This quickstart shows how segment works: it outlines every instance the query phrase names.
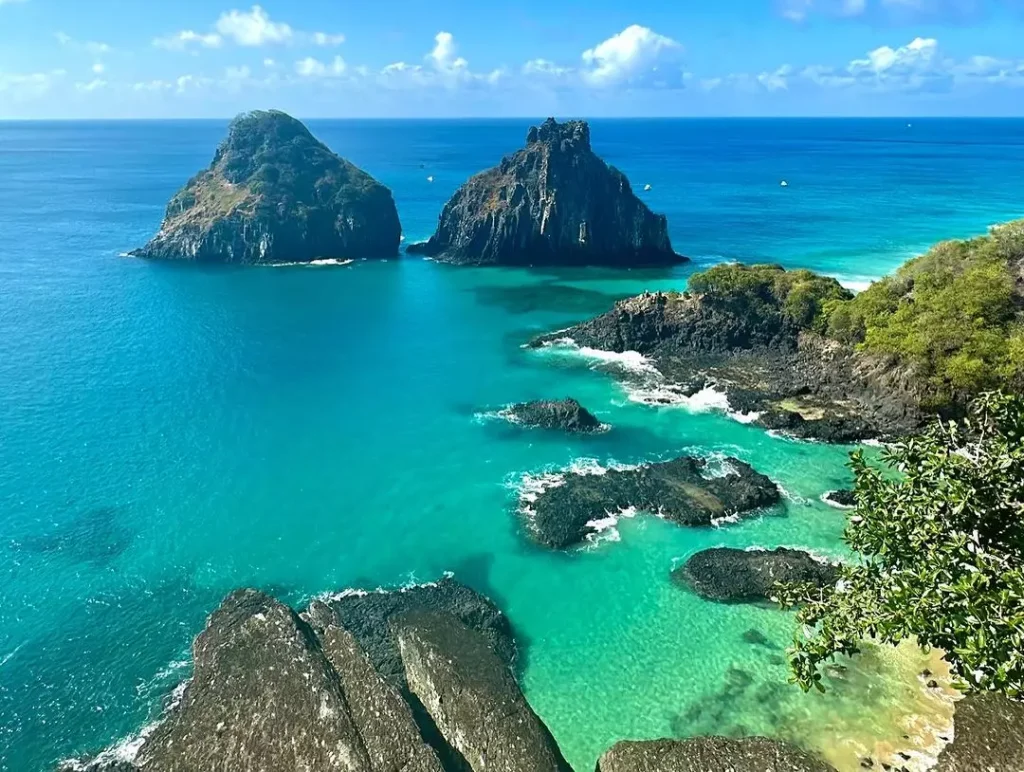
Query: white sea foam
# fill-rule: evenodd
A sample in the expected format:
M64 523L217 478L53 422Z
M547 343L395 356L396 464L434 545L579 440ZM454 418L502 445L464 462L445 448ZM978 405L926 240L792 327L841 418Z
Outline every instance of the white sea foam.
M0 659L0 668L4 665L17 654L24 644L21 644L5 655Z
M265 267L271 267L275 268L286 267L317 267L340 266L346 266L354 263L354 259L343 259L327 258L308 261L301 261L261 264Z
M821 494L819 498L821 502L830 507L841 510L852 510L856 508L853 506L841 504L828 498L828 494L834 491L828 491L822 494Z
M622 518L635 518L638 510L634 507L628 507L615 513L607 512L605 517L592 520L586 523L586 527L592 530L586 536L587 542L593 547L605 542L616 542L621 541L621 536L616 526Z
M394 592L405 592L416 589L434 587L439 586L440 580L421 582L417 580L414 574L410 573L406 582L397 587L389 587L379 586L373 589L357 588L348 588L338 591L329 591L318 594L312 599L324 602L338 601L348 597L363 597L373 594L386 594ZM454 573L450 571L443 571L442 578L454 578Z

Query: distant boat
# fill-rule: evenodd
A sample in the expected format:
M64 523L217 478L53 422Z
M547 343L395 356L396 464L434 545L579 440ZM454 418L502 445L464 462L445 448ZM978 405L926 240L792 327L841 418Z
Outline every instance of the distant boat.
M434 181L434 177L432 176L428 176L427 179L427 181L431 183Z
M651 190L652 186L649 184L645 184L644 188L644 191L648 191Z
M788 183L785 179L780 182L780 186L783 187L788 187Z

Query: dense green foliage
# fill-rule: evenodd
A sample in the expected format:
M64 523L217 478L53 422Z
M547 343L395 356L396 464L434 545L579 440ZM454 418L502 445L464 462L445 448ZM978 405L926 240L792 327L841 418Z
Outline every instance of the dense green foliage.
M784 318L799 328L824 332L827 327L826 308L836 303L847 301L854 296L834 279L817 275L807 270L786 270L780 266L766 264L758 265L722 264L692 276L689 281L689 291L728 302L739 312L750 313L761 319L780 311Z
M277 207L282 201L300 207L310 204L318 205L331 203L336 197L358 195L380 186L368 175L335 154L315 138L301 122L280 111L270 110L242 114L231 123L228 136L218 149L213 164L228 182L245 187L252 193ZM312 198L295 199L296 194L310 194Z
M1021 313L1020 277L1024 256L1024 220L993 228L989 235L965 241L947 241L901 267L895 274L874 284L850 302L835 304L828 309L828 335L842 341L857 344L865 351L894 355L911 365L929 381L938 402L990 388L1019 388L1024 378L1024 318Z
M795 680L804 688L821 687L819 667L837 654L853 655L866 637L891 644L913 637L923 645L943 649L962 690L995 690L1011 696L1024 696L1024 397L987 393L974 402L965 423L938 423L919 438L906 440L881 454L888 469L870 466L859 451L850 460L856 476L856 505L844 537L863 560L843 567L838 584L822 589L807 587L780 588L780 598L786 606L798 606L798 630L789 653Z

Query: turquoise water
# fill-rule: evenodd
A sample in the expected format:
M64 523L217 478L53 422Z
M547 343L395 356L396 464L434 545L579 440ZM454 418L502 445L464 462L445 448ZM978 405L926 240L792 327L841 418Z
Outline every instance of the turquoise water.
M791 634L791 618L768 608L706 604L669 583L669 570L694 551L712 545L800 545L839 555L842 514L819 503L818 495L847 481L844 449L778 439L717 413L637 404L613 374L584 359L520 348L531 336L601 312L623 294L684 285L691 266L673 272L541 271L454 268L412 258L332 268L202 269L119 258L154 232L167 197L209 159L225 125L223 123L0 124L0 770L32 770L123 738L159 713L163 699L187 673L188 644L224 594L241 585L260 586L293 603L348 586L392 586L433 579L445 571L493 596L509 614L525 647L524 689L579 771L616 739L713 733L775 733L830 754L840 763L874 742L898 738L915 716L943 711L905 681L920 662L876 651L838 680L827 697L806 697L786 683L781 648ZM669 219L674 245L701 266L726 259L770 260L832 273L855 285L882 274L935 239L977 233L993 222L1024 214L1024 121L772 121L625 121L593 123L594 148L623 169ZM645 516L619 523L619 538L568 555L543 552L524 541L515 507L521 479L582 461L632 463L685 452L737 454L777 480L789 495L779 510L721 529L682 529ZM462 179L522 143L525 122L313 122L313 132L394 189L408 240L427 237L442 203ZM521 431L484 415L513 400L572 394L614 427L608 434L579 439ZM743 639L754 628L770 642L756 646Z

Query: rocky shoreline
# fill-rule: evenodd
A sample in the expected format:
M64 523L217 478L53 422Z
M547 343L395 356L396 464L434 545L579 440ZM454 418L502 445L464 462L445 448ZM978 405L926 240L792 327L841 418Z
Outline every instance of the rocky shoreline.
M918 428L926 418L908 375L875 358L859 356L854 349L791 324L770 304L756 311L732 303L728 296L671 292L647 293L617 302L611 311L567 329L535 338L528 344L533 348L570 342L577 346L618 353L639 352L681 396L691 395L709 387L725 393L732 411L749 415L756 425L799 438L841 443L899 437ZM836 295L845 291L835 283Z
M292 772L297 769L356 772L572 772L553 736L525 698L516 678L517 647L509 621L491 601L449 577L438 582L394 591L350 592L314 601L300 613L261 591L249 589L232 592L212 615L193 645L194 671L176 704L125 751L108 750L91 759L67 761L58 766L61 772L191 772L224 768L237 772ZM696 737L692 738L618 742L599 758L597 772L827 772L834 768L812 754L783 742L762 737ZM957 707L955 739L941 753L933 772L1019 772L1024 761L1024 737L1017 731L1024 721L1024 705L993 695L973 695Z
M716 522L772 506L780 500L780 491L774 482L738 459L726 458L716 470L706 459L684 456L669 461L645 464L630 468L601 470L597 473L569 471L551 480L538 491L529 493L521 502L527 533L537 544L552 549L568 549L601 532L607 520L623 512L639 511L652 513L665 520L688 526L709 526Z

